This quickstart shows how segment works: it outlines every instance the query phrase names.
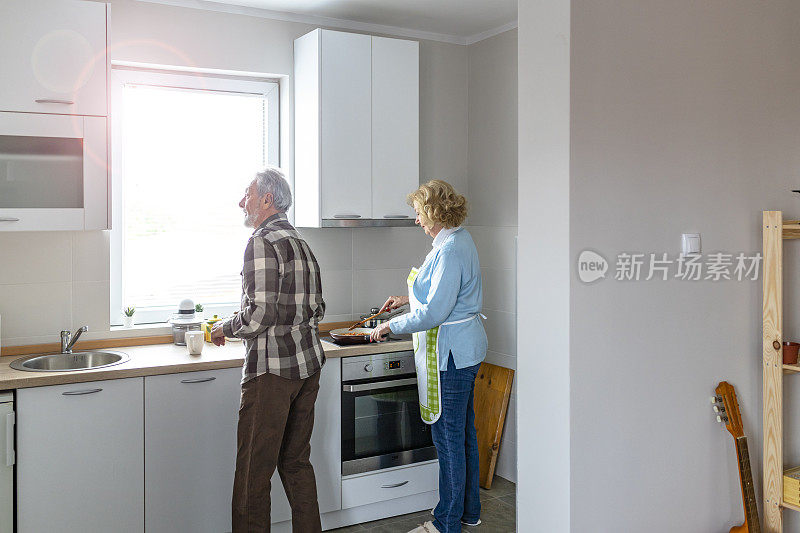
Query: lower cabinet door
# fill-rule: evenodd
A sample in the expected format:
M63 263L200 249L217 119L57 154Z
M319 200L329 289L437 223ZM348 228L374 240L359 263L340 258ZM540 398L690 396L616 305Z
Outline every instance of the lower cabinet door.
M18 533L62 532L142 532L144 527L143 484L143 377L74 384L22 389L17 391L17 529Z
M241 368L226 369L145 377L145 511L146 531L162 533L169 532L217 533L231 531L231 504L237 445L237 429L241 374Z
M317 494L320 513L342 510L341 447L341 359L329 358L321 370L320 387L315 405L315 418L311 441L311 453L310 460L313 466L317 485ZM271 495L271 523L283 522L291 519L291 509L277 470L272 478Z

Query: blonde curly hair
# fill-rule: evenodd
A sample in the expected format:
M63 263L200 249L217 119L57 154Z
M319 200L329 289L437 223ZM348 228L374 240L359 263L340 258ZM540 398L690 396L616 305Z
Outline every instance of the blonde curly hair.
M439 224L446 228L452 228L460 226L466 218L468 210L468 202L464 196L456 192L452 185L442 180L432 180L420 186L416 191L407 196L408 204L418 209L421 218L425 218L435 224Z

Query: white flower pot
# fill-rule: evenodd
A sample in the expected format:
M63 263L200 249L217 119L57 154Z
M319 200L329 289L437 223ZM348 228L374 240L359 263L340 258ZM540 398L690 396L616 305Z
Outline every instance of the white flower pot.
M132 316L126 316L124 314L122 318L123 322L123 326L127 328L131 328L133 326L134 322L134 317Z

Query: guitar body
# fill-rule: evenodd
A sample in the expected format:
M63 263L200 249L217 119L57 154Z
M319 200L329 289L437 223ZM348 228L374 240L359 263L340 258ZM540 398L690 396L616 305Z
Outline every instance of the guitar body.
M746 523L739 526L735 526L731 528L729 533L751 533Z

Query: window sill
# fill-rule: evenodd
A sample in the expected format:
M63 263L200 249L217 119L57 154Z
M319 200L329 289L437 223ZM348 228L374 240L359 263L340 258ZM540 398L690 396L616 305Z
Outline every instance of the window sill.
M149 335L157 335L172 334L171 324L167 323L151 323L149 324L136 324L131 327L127 327L119 325L112 325L109 330L112 335L111 337L133 337ZM130 335L120 334L126 332L131 332L135 334Z

